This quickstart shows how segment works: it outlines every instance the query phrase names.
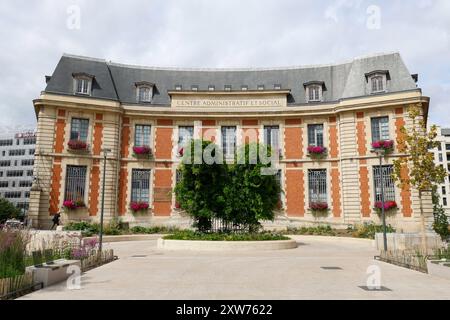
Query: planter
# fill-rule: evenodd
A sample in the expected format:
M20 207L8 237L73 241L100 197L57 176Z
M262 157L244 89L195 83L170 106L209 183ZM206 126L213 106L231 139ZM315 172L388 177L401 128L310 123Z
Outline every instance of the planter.
M381 141L376 141L372 143L372 148L375 150L382 150L386 153L389 153L393 151L394 143L394 141L392 140L379 140Z
M446 279L450 280L450 260L427 260L427 264L428 274Z
M132 202L130 206L130 209L135 213L148 210L149 208L149 204L146 202Z
M26 272L32 274L34 284L35 283L43 283L43 286L46 287L66 280L73 274L68 272L68 267L75 266L81 269L81 262L78 260L72 260L60 259L62 260L57 260L50 264L44 264L41 266L31 266L26 268Z
M310 146L307 148L308 154L308 156L313 159L321 159L325 157L327 153L327 149L323 147L319 146Z
M165 250L177 250L200 251L243 251L266 250L280 250L297 248L297 242L294 240L258 241L212 241L190 240L168 240L160 238L157 243L158 249Z
M329 208L327 203L323 202L311 202L310 205L309 209L310 209L312 215L317 218L320 217L324 217L328 216L329 212Z
M392 215L396 213L398 208L396 202L394 201L385 201L384 206L384 210L386 215ZM375 205L374 209L378 215L381 215L382 213L382 203L380 202L376 202Z
M87 206L83 203L85 202L79 201L67 200L63 202L63 206L66 210L73 211L81 208L85 208Z
M146 158L148 159L152 157L152 151L150 147L146 146L137 146L133 147L133 155L138 158Z
M86 142L79 140L70 140L68 143L68 147L69 151L78 152L85 152L89 151L89 146Z

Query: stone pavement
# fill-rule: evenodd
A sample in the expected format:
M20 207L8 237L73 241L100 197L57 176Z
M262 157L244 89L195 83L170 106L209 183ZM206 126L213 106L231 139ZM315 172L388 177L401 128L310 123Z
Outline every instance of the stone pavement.
M65 283L53 286L22 297L23 300L36 299L65 299L69 300L84 299L90 300L97 299L450 299L450 281L381 262L372 259L376 252L371 240L307 236L295 236L300 245L297 249L265 252L161 252L156 249L156 241L146 241L111 243L119 260L82 274L81 290L68 290ZM365 291L359 287L366 285L368 267L372 265L379 266L381 271L381 284L393 291ZM338 267L342 270L326 270L321 267Z

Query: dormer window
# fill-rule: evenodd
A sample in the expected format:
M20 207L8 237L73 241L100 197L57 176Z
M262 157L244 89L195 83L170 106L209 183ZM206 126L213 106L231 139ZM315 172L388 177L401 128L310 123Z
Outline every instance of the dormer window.
M91 95L92 84L94 77L94 76L84 73L75 73L73 74L74 82L74 92L75 94L86 95Z
M281 84L274 84L274 89L277 90L281 90L281 86L282 88Z
M192 85L191 87L191 91L198 91L199 88L198 85Z
M137 82L139 83L135 83L137 92L136 95L138 104L139 103L149 103L152 101L154 84L147 82Z
M265 86L261 84L257 86L257 90L263 91L265 88Z
M182 85L178 84L176 85L175 86L175 90L177 91L181 91L182 89Z
M248 91L248 85L242 85L241 88L242 91Z
M382 93L387 91L387 80L389 80L389 72L386 70L378 70L365 74L368 88L368 92L372 93L370 94Z
M232 86L230 85L225 85L224 88L225 91L231 91L232 90Z
M215 91L215 86L213 85L209 85L208 88L209 91Z
M304 84L306 98L306 102L321 102L323 97L323 92L325 88L324 83L325 82L319 81L313 81L305 83Z

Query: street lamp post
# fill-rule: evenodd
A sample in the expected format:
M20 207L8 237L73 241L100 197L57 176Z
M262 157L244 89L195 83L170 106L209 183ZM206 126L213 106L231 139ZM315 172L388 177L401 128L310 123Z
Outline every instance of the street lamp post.
M102 192L102 198L101 213L100 218L99 239L99 251L100 255L102 251L103 235L103 229L104 211L105 189L106 169L106 164L107 156L108 152L111 152L111 149L102 149L104 157L103 170Z
M376 153L379 159L379 172L380 176L381 192L381 210L383 229L383 244L384 250L386 253L387 249L387 230L386 226L385 205L384 184L384 177L382 165L382 159L385 154L385 150L383 149L375 149L371 151L375 153Z

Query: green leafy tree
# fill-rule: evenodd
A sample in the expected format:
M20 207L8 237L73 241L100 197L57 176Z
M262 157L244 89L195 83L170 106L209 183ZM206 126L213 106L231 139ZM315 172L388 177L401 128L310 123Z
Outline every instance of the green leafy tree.
M437 191L437 187L435 185L433 188L432 198L433 200L433 211L434 219L433 228L436 233L440 235L442 240L446 240L450 235L449 224L448 218L446 214L444 209L440 203L439 199L440 201L439 195Z
M245 144L237 153L235 164L230 166L228 171L229 177L225 186L224 191L225 206L222 217L224 221L229 221L233 224L244 226L248 231L253 232L258 230L261 226L259 221L264 220L274 220L274 211L278 204L279 199L280 187L275 177L276 172L269 169L270 165L267 160L270 155L270 150L268 147L266 155L262 145L253 143L251 144ZM260 159L262 155L265 159Z
M227 169L226 165L217 161L211 162L203 158L205 150L214 158L219 159L221 156L216 145L208 141L194 140L184 154L181 168L182 180L176 185L175 192L177 201L181 208L194 219L194 226L201 231L207 231L211 229L211 222L213 218L221 215L224 205L223 191L227 178Z
M20 213L21 213L19 209L12 204L11 202L6 199L2 198L0 198L0 223L4 223L7 219L15 218L19 217Z
M434 156L428 149L436 147L439 143L435 141L437 134L437 128L433 124L427 132L426 123L421 116L422 112L421 105L413 105L408 108L408 115L412 123L407 129L404 125L401 129L401 134L397 141L400 151L407 155L394 161L394 172L393 176L402 188L409 188L410 186L418 191L419 195L421 220L422 222L422 239L425 251L427 247L425 232L425 220L423 206L423 198L424 194L432 191L434 185L442 183L446 174L445 170L441 166L437 166L434 162Z

